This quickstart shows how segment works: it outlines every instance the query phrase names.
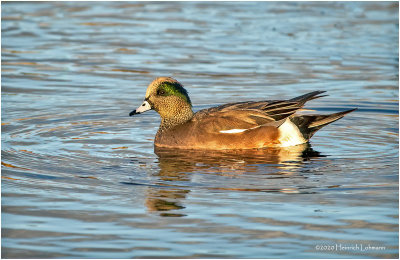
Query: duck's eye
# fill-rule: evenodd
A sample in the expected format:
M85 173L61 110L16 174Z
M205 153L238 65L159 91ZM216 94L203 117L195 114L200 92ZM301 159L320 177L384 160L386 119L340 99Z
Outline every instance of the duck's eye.
M157 95L165 95L166 94L165 90L161 89L160 89L157 91Z

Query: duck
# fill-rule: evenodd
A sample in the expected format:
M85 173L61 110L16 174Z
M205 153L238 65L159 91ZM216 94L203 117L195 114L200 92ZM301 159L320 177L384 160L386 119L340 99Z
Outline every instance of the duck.
M161 117L161 122L154 139L155 148L202 150L225 150L248 149L258 149L270 147L289 147L308 143L311 137L321 128L343 117L357 108L326 115L317 114L313 115L296 114L308 101L326 96L324 91L314 91L291 99L283 100L248 101L225 104L193 112L193 107L188 93L181 83L171 77L158 77L148 85L143 103L136 109L130 112L128 116L135 116L154 109Z

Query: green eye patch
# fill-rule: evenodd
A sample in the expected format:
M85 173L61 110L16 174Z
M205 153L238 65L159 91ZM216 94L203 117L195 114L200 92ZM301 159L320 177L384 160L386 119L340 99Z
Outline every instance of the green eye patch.
M188 104L192 105L191 102L190 97L189 99L188 93L183 87L182 85L177 82L176 83L170 82L165 82L161 84L160 85L158 89L157 94L157 95L166 96L174 95L179 97L185 100Z

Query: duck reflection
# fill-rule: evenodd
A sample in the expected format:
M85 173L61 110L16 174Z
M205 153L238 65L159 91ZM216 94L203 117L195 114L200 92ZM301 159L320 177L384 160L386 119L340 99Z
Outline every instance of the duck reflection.
M184 178L181 173L195 172L199 171L222 172L228 171L235 174L256 171L258 170L253 166L270 164L271 166L278 167L280 174L288 174L292 168L303 164L303 162L315 157L323 157L320 153L312 149L309 144L305 144L296 146L281 148L269 148L257 149L235 150L220 150L216 151L204 150L185 150L175 149L155 148L155 152L159 159L159 165L160 169L159 176L168 179L175 180L180 178Z
M234 175L243 174L260 171L259 166L270 168L272 175L289 175L296 171L292 170L302 166L304 162L317 157L324 157L318 152L312 149L309 144L295 146L284 148L270 148L246 150L225 150L219 151L197 150L183 150L175 149L155 148L155 152L159 159L159 171L157 175L159 186L148 186L145 203L149 212L160 212L162 216L183 216L174 212L176 211L184 208L182 202L190 191L190 187L194 185L191 179L192 175L189 173L199 173L225 175ZM233 186L231 190L249 190L247 189L237 189ZM168 211L174 211L173 213L168 213ZM289 190L288 193L294 192Z

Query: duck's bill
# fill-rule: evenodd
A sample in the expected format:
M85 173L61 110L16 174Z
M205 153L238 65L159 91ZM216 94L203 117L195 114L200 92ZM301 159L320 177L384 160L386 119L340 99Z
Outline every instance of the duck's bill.
M129 116L131 116L145 112L152 109L150 104L146 101L144 101L143 104L136 109L129 113Z

